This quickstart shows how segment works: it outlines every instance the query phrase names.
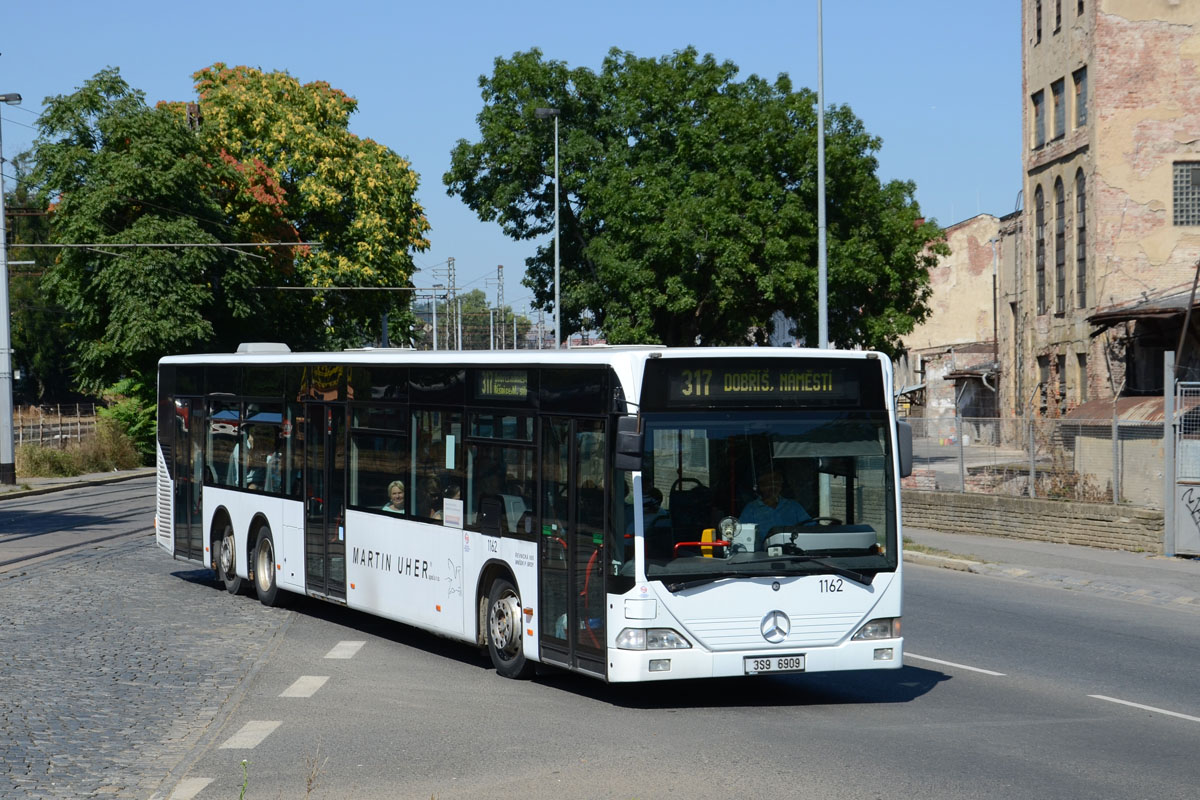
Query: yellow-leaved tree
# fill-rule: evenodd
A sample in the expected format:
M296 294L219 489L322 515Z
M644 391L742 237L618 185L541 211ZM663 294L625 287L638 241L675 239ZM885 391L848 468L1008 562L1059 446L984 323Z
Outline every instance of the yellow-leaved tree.
M199 106L189 116L200 134L238 176L227 201L226 213L243 229L252 230L264 241L315 242L315 248L264 248L261 254L273 260L278 287L341 287L401 289L412 285L413 253L427 249L429 224L415 196L419 179L409 162L387 147L349 132L349 121L358 101L321 80L303 84L290 74L216 63L194 74ZM296 292L280 288L272 306L290 308L300 318L309 320L321 340L305 342L303 332L293 333L298 345L358 345L377 338L382 311L391 312L393 330L410 328L410 291L356 291Z

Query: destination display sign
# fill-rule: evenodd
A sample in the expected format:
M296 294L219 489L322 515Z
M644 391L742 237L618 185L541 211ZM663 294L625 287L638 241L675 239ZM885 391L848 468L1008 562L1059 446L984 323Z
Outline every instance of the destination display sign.
M478 369L476 373L476 398L481 399L488 399L514 401L522 401L527 399L529 392L529 374L527 370L512 370Z
M647 362L643 389L643 405L660 408L751 406L763 408L778 407L882 407L882 374L878 360L810 359L707 359L664 359Z

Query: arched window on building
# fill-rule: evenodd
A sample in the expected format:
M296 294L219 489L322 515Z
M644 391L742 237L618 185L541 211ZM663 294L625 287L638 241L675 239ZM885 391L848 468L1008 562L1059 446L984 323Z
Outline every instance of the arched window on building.
M1076 308L1083 308L1087 307L1087 263L1086 240L1086 184L1083 170L1079 169L1076 174L1075 181L1076 241Z
M1035 190L1034 198L1035 220L1035 276L1037 315L1046 314L1045 248L1045 226L1044 197L1042 189L1039 185Z
M1065 250L1065 195L1064 186L1061 178L1056 178L1054 186L1055 218L1055 313L1064 313L1066 304L1065 289Z

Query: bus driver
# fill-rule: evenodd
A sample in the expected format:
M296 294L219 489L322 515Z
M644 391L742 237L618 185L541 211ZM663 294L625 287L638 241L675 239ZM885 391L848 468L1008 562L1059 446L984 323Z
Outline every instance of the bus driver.
M738 519L742 524L756 524L756 547L761 548L762 543L772 528L779 526L792 526L803 523L811 519L810 515L798 501L780 496L783 484L782 476L772 470L759 477L757 489L760 497L747 504Z

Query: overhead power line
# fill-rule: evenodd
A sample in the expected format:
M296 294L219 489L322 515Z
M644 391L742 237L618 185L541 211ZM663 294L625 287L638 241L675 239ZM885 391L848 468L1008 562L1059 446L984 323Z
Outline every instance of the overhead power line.
M137 247L160 248L178 248L201 247L226 248L231 247L311 247L318 248L324 245L318 242L242 242L228 243L224 242L208 243L124 243L102 242L100 243L46 243L10 245L10 247L33 248L74 248L93 249L98 247L117 248L132 248Z

